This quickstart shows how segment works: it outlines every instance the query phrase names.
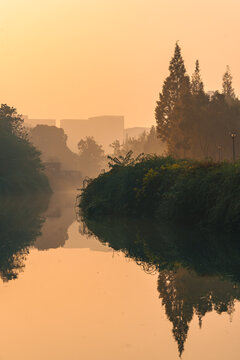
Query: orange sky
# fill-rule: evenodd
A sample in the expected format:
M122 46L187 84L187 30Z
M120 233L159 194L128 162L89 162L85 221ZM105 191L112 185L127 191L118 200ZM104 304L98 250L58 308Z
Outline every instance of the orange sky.
M0 101L16 107L19 112L37 118L86 118L91 116L108 114L125 116L126 126L148 126L154 123L154 108L162 83L168 72L168 64L173 51L175 41L179 39L188 72L192 73L195 59L199 58L204 82L207 90L221 89L221 78L227 64L231 66L236 92L240 95L240 49L239 45L240 23L240 0L234 0L40 0L0 0L0 52L1 66Z

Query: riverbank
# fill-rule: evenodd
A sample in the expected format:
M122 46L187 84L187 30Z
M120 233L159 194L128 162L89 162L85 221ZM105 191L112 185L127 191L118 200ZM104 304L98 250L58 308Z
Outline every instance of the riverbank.
M178 160L168 157L161 157L153 156L144 158L128 165L114 164L109 172L103 174L91 181L81 194L80 207L84 216L90 218L98 216L137 217L152 218L189 224L200 224L206 226L210 225L234 231L240 229L240 162L234 163L225 162L217 163L210 161Z

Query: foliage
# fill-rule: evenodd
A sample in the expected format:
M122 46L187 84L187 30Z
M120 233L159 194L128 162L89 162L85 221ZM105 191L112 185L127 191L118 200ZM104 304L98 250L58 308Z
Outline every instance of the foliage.
M116 156L120 156L121 154L121 145L119 140L115 140L111 145L110 143L110 146L113 150L113 155Z
M0 190L0 194L19 193L26 192L26 193L43 190L46 191L50 191L49 185L46 177L42 171L43 167L40 158L40 154L32 144L28 141L26 129L23 126L23 121L20 115L17 114L16 109L3 104L0 108Z
M231 99L232 97L234 100L235 96L234 89L233 90L232 83L232 76L230 71L230 67L228 65L226 71L223 76L223 81L222 85L223 87L222 91L225 96Z
M43 162L50 162L61 163L63 170L79 170L80 167L78 155L74 153L68 148L67 143L67 136L62 129L55 126L38 125L29 131L29 137L34 146L41 151L41 158Z
M170 73L163 85L162 91L159 96L155 113L157 125L158 135L166 144L168 154L177 158L188 157L199 159L206 159L211 158L215 160L228 160L232 158L232 142L230 134L234 130L238 136L240 133L240 101L235 95L232 85L232 76L228 66L223 78L223 85L222 93L216 91L210 96L204 92L204 85L201 78L199 62L197 59L195 70L192 76L190 85L188 85L188 78L181 54L181 50L178 44L176 44L174 55L170 63L169 69ZM240 154L239 141L236 147L236 153Z
M133 156L132 158L133 151L131 150L127 152L128 153L124 156L120 155L119 157L120 158L108 156L107 158L111 161L108 164L110 169L111 168L112 168L120 166L126 166L133 165L140 161L141 161L144 155L143 153L138 155L136 159Z
M26 139L27 137L27 132L23 125L23 120L21 116L17 114L16 108L10 107L6 104L2 104L0 110L0 123L1 133L8 137L15 136L21 139Z
M97 143L93 137L86 137L85 139L81 139L78 144L79 154L79 159L80 167L84 174L90 177L93 177L97 175L100 171L103 166L104 156L104 151L101 145L97 144Z
M240 163L233 164L229 163L217 163L210 161L178 160L168 157L149 156L128 164L115 164L109 172L102 174L88 185L81 195L80 205L86 216L106 215L117 216L133 216L152 217L180 222L223 227L231 231L240 227L240 188L239 184L240 174Z
M204 92L204 86L201 78L200 71L199 62L200 61L196 60L195 70L192 76L191 83L191 93L194 95L198 95Z
M125 157L128 152L132 151L133 156L136 157L143 153L146 154L152 154L163 155L166 148L162 140L157 137L157 132L156 127L152 126L149 132L144 131L138 138L131 137L127 137L124 141L122 146L118 140L114 141L110 146L113 150L111 157L115 157L120 158L120 156Z
M163 141L167 141L172 130L175 126L175 122L172 116L173 111L177 102L186 94L190 92L190 82L189 78L186 74L186 70L183 59L181 53L181 49L177 42L175 48L174 55L170 61L169 70L170 74L169 75L164 82L163 86L162 91L159 95L159 99L155 110L155 114L159 136Z

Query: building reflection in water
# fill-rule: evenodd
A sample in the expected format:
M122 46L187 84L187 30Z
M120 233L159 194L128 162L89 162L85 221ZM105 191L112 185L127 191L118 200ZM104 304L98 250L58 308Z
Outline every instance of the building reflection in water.
M86 225L82 222L77 223L79 236L73 236L69 239L69 230L70 228L76 220L76 211L75 207L76 197L76 192L55 192L51 197L47 211L43 215L45 220L42 226L41 233L37 238L33 246L39 250L55 249L60 247L69 248L88 248L94 251L105 251L103 252L113 251L108 247L103 245L93 236L89 236Z
M0 206L0 276L4 282L15 279L18 277L19 272L23 271L25 266L25 261L29 251L29 247L33 245L36 237L40 235L42 226L44 219L42 215L47 210L49 199L49 195L41 195L41 196L7 197L1 197Z
M53 248L63 247L68 239L68 230L71 225L76 219L76 215L74 207L75 194L71 192L57 192L52 195L47 211L44 213L45 221L41 230L41 234L36 240L34 246L39 250L45 250Z

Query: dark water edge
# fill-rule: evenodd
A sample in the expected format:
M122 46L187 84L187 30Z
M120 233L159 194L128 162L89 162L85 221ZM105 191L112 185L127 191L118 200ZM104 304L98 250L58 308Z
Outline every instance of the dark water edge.
M33 244L37 236L41 235L41 230L44 219L42 215L48 207L51 196L51 193L45 192L19 196L1 196L0 199L0 276L3 281L8 281L18 277L19 272L23 271L26 257L29 251L29 247Z
M139 220L135 219L106 218L102 218L92 219L83 218L88 232L98 237L101 242L109 244L114 249L123 251L128 256L139 262L143 262L159 270L167 268L172 269L180 265L187 268L190 268L200 275L217 275L230 277L236 281L240 281L240 233L216 232L198 228L171 223L162 223L144 219Z

